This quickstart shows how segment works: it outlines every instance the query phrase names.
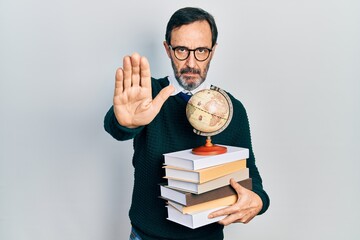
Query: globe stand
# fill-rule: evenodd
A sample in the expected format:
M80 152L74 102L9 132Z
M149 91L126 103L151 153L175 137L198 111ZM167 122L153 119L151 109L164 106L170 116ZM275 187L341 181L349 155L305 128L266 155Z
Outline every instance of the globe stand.
M192 153L198 155L215 155L222 154L227 152L227 148L223 146L215 145L211 142L211 138L209 135L206 140L206 141L205 145L197 147L192 149Z

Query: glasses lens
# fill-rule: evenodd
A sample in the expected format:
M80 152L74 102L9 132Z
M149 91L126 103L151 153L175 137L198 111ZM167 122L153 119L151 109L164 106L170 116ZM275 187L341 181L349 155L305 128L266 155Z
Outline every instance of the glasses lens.
M180 60L184 60L188 58L189 54L189 50L187 48L179 47L180 48L176 48L174 49L175 57L179 59Z
M205 48L199 48L194 51L195 55L195 58L199 61L204 61L208 58L210 53L209 49Z

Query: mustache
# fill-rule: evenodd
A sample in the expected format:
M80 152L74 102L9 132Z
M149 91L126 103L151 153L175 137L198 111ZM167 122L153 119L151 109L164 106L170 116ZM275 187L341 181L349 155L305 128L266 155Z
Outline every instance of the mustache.
M202 72L198 69L187 67L185 68L180 70L180 74L189 73L199 74Z

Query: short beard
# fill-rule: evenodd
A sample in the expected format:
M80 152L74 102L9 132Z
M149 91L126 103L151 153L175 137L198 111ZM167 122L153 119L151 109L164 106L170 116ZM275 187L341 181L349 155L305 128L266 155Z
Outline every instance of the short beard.
M185 90L190 91L194 90L195 89L201 85L205 80L207 75L208 69L210 65L210 60L208 63L205 68L203 73L201 75L201 70L188 67L181 69L178 71L173 61L171 60L174 73L176 79L180 86L182 86ZM190 81L193 79L182 76L183 73L194 73L199 74L200 78L195 81Z

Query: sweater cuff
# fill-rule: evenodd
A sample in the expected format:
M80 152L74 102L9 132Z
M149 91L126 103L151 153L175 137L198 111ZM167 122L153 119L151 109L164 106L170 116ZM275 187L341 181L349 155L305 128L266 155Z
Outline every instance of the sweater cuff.
M107 113L104 120L104 127L106 131L116 139L121 141L126 140L132 139L133 138L138 134L139 134L144 127L145 126L141 126L136 128L128 128L119 124L115 116L113 109L113 107L111 107Z
M257 214L260 215L266 212L269 206L270 202L270 200L266 192L262 191L259 191L255 189L253 189L254 194L255 193L261 198L263 205L261 211Z

